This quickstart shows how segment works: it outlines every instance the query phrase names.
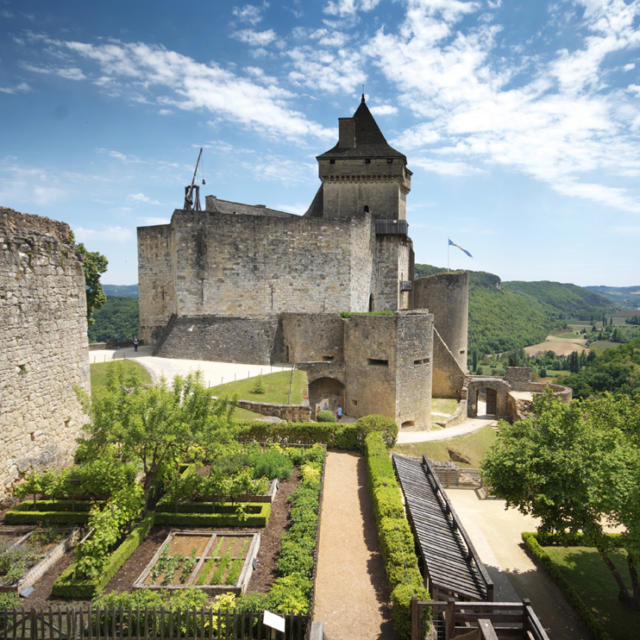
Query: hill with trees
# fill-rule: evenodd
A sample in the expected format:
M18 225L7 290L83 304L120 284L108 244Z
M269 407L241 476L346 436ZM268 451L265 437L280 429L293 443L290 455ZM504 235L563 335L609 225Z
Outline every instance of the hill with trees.
M612 302L598 294L576 285L545 281L531 282L502 282L497 275L485 272L470 271L469 316L469 353L472 358L474 351L478 357L488 354L515 350L528 345L542 342L553 328L563 327L569 319L581 319L586 320L601 319L604 313L610 313L613 309ZM422 264L415 264L415 277L427 276L442 272L443 268Z
M640 309L640 285L627 287L614 287L602 286L589 286L584 287L605 297L615 304L625 307Z
M138 333L138 297L114 296L108 295L106 302L102 307L93 313L94 323L88 327L89 342L102 342L110 339L117 335L119 341L126 340L132 340ZM105 288L111 286L105 284Z
M114 285L106 284L102 285L104 292L107 296L132 297L138 297L138 283L130 285Z

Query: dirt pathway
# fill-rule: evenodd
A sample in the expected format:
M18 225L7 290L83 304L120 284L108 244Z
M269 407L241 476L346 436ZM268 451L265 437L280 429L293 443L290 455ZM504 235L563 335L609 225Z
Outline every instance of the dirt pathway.
M388 589L382 561L379 553L375 523L367 487L365 463L364 458L355 454L330 452L327 458L325 474L323 504L321 519L314 619L323 621L326 640L343 640L347 638L355 640L392 640L395 636L392 628Z
M553 640L587 640L591 637L559 589L543 571L537 567L524 550L520 535L522 531L535 531L538 523L535 518L523 515L515 509L505 510L505 501L495 499L479 500L474 491L457 489L447 489L447 493L481 559L485 563L496 587L496 600L514 601L529 598L540 620Z

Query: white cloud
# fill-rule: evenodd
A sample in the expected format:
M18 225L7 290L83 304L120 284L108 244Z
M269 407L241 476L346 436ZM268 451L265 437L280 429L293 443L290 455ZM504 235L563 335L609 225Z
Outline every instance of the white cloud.
M14 94L27 92L31 90L31 87L25 82L21 82L17 85L12 87L0 87L0 93L10 94Z
M265 9L269 6L267 2L265 2L261 5L252 5L248 4L241 7L234 7L232 11L233 16L242 22L245 22L254 26L262 21L264 9Z
M289 80L296 85L303 86L321 91L325 93L352 93L354 88L365 82L366 76L363 70L363 62L362 57L359 53L346 49L328 50L309 45L305 45L288 50L288 54L292 61L294 70L289 73Z
M380 0L329 0L323 11L329 15L338 16L352 16L359 10L365 12L371 11L373 9L379 4Z
M79 81L86 79L86 77L81 69L77 67L66 67L58 68L50 66L47 67L37 66L29 64L24 64L23 67L27 70L36 73L50 75L56 75L66 79Z
M131 100L143 99L157 104L166 109L175 108L191 111L207 111L224 120L237 122L266 134L297 138L315 137L328 140L334 138L334 132L308 119L300 112L289 107L287 103L293 94L277 85L262 86L249 78L238 75L213 62L208 64L198 62L192 58L160 46L116 41L102 44L52 40L41 36L31 37L44 41L51 49L96 64L99 69L98 79L112 96L116 92Z
M140 226L151 226L169 224L171 218L167 217L144 216L137 219L142 223Z
M411 165L418 167L426 171L444 175L460 176L476 174L482 172L480 170L463 161L454 161L442 160L426 157L416 157L411 160Z
M393 115L397 114L398 110L395 106L387 104L379 105L370 107L370 111L374 116L378 116Z
M635 63L628 63L623 66L623 69L626 73L626 71L630 71L634 69L635 69L636 66Z
M273 29L270 29L262 31L257 31L249 29L245 29L232 33L232 36L240 41L248 44L253 47L264 47L273 42L276 38L276 34Z
M137 202L153 205L162 205L162 203L149 197L142 193L137 193L128 195L128 199Z

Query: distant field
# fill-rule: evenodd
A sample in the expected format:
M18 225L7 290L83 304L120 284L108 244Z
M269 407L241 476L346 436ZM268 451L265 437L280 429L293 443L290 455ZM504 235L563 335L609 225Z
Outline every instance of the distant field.
M620 344L614 342L602 340L603 341L597 341L591 344L591 349L598 355L602 354L605 350L614 347L620 346Z
M545 342L525 347L524 350L529 356L543 354L549 351L553 351L556 356L566 356L574 352L583 353L581 352L590 350L584 346L585 340L577 338L574 340L563 339L559 337L549 336Z
M483 456L496 440L496 432L494 428L487 426L469 434L439 441L416 443L397 445L393 451L400 453L417 456L426 455L434 460L447 461L451 460L448 449L452 449L470 459L470 464L457 463L459 466L477 468Z

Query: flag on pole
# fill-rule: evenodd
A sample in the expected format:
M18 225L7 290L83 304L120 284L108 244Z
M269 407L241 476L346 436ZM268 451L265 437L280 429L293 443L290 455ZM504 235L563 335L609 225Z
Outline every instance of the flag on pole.
M472 254L461 246L456 243L455 243L450 239L448 239L448 245L457 247L467 255L470 257L473 257Z

